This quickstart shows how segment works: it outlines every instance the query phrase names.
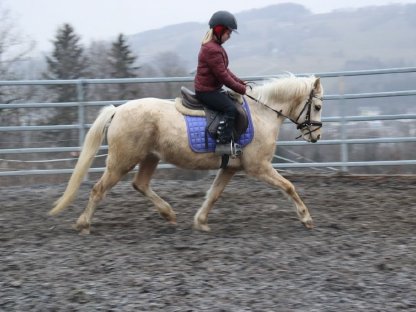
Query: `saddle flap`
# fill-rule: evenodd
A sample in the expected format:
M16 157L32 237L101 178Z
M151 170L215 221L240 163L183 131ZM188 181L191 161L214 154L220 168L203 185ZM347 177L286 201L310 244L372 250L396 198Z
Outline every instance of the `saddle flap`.
M220 112L208 109L205 106L204 110L207 123L206 126L208 132L212 137L217 138L217 131L219 123L224 119L224 115ZM248 119L246 111L244 110L242 106L234 102L238 112L234 124L233 135L236 140L247 130L248 124Z
M241 105L236 102L234 102L235 105L237 109L238 113L236 117L234 128L235 133L234 134L236 138L239 138L246 130L248 126L248 119L247 112L243 109L242 105Z
M207 131L214 137L216 137L217 128L220 121L223 120L223 114L217 111L211 110L205 107L196 97L195 93L189 89L182 85L181 89L182 105L187 109L195 111L204 111L206 119L207 125ZM238 94L231 92L227 92L227 94L232 100L236 108L238 113L234 125L234 136L237 140L246 130L248 126L248 117L246 112L243 108L242 103L242 96ZM188 115L196 115L191 113Z
M207 127L207 121L206 117L191 115L187 114L185 117L187 128L189 144L193 151L199 153L214 152L216 148L216 140L210 133L208 136ZM248 105L246 101L243 101L243 110L247 112L247 117L248 123L247 130L241 135L239 137L235 136L235 142L243 147L250 143L252 141L254 134L254 129L251 118L250 114L250 110ZM216 118L220 117L217 112L213 112L218 116ZM177 98L177 102L182 99Z

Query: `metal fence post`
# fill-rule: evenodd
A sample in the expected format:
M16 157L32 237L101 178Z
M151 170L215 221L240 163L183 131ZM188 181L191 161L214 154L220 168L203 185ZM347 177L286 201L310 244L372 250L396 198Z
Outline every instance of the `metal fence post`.
M79 144L80 148L83 144L85 135L86 124L85 117L85 100L84 91L85 81L84 81L80 79L77 82L76 88L77 92L78 110L78 115L79 135Z
M86 84L85 80L79 79L76 84L77 95L78 107L78 121L79 135L79 139L78 143L80 148L82 148L84 142L86 130L85 106L85 95L84 88ZM84 181L88 181L88 173L87 173L84 179Z
M339 86L340 104L341 130L341 141L342 139L341 148L341 157L342 167L341 167L343 172L348 172L348 166L346 165L348 162L348 145L345 140L347 139L347 127L345 103L346 102L345 97L345 83L344 76L339 76Z

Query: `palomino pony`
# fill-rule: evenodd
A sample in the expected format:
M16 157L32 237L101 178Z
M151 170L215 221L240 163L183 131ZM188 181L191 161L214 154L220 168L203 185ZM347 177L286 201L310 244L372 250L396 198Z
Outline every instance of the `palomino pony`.
M150 186L150 180L160 160L170 163L180 168L206 170L219 169L221 162L221 156L211 153L194 153L188 144L187 131L184 116L177 111L173 101L154 98L144 98L130 101L118 107L110 106L104 107L87 133L82 151L63 195L55 202L55 206L48 214L54 215L60 212L72 202L104 138L107 128L108 154L105 171L102 176L92 189L87 206L76 222L75 228L83 234L89 234L92 217L97 205L105 195L121 178L138 165L139 169L133 179L133 187L153 202L161 216L171 223L176 225L176 216L171 206L154 192ZM208 214L230 180L237 171L243 171L247 174L280 189L290 197L295 205L297 214L301 222L308 228L313 228L313 221L307 208L296 191L292 183L280 175L272 166L271 161L275 152L277 136L284 119L288 118L296 124L304 140L315 143L321 136L321 114L323 91L320 79L313 76L307 77L298 77L292 76L268 81L261 85L255 86L247 96L248 103L254 129L254 136L250 144L244 147L241 157L231 159L227 167L219 170L207 194L204 202L194 217L194 228L203 231L209 231Z

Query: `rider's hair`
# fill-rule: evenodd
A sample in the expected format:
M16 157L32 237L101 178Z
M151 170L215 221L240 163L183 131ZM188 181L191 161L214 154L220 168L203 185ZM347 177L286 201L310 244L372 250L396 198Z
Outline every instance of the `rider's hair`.
M204 37L203 36L202 44L204 44L212 40L214 36L213 29L209 29L206 33Z

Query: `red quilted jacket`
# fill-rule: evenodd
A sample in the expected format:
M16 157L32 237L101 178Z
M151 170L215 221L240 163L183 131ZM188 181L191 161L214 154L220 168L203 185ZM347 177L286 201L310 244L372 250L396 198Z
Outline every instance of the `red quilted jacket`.
M228 57L226 51L220 44L213 40L202 45L198 57L198 65L194 83L195 90L201 92L208 92L217 90L223 87L224 85L240 94L245 94L246 88L244 82L233 74L228 68Z

